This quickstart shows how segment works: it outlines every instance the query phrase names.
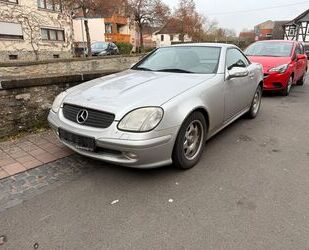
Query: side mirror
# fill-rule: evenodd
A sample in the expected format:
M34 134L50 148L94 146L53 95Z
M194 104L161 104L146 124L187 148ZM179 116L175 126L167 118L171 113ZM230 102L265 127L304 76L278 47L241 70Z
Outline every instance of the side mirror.
M297 60L301 60L306 58L307 57L303 54L298 54L297 56Z
M248 72L247 68L241 67L233 67L232 69L228 70L228 73L227 80L234 78L237 78L244 77L249 75L249 70Z

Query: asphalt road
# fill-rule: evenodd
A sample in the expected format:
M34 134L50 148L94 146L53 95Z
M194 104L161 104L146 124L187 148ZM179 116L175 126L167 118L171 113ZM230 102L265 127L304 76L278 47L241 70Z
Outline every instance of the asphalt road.
M27 199L22 203L0 213L0 235L6 235L7 241L0 249L89 249L305 249L309 249L309 84L302 87L294 87L289 97L264 96L260 115L254 120L240 119L208 142L200 163L190 171L179 171L169 167L152 170L136 170L119 167L83 158L83 163L92 169L67 182L50 184L48 189ZM76 162L74 156L56 163L65 169Z

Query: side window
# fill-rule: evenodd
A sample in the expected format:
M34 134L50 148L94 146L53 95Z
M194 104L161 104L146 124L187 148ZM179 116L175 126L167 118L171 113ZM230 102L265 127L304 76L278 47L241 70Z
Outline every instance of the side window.
M297 43L295 50L296 55L302 54L301 51L300 45L298 44Z
M299 54L303 54L301 55L305 54L305 50L303 45L301 43L297 46L299 46Z
M300 46L300 54L305 54L305 52L303 44L299 44Z
M226 66L228 70L232 69L234 67L247 67L249 64L248 60L246 58L238 49L232 48L233 49L228 49L227 53L226 62Z

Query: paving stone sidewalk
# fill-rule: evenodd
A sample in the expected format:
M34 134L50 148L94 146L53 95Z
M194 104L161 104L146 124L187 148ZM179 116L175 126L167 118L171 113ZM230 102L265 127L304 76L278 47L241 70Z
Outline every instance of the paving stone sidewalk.
M62 144L58 140L51 130L43 132L27 135L22 138L18 139L12 141L0 142L0 180L34 168L54 161L68 156L74 153Z

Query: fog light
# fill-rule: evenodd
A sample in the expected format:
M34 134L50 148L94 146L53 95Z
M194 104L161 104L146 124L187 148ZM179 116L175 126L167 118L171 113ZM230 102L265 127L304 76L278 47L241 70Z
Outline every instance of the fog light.
M138 155L134 153L130 152L126 152L124 153L125 157L126 157L130 159L134 159L134 160L138 158Z

